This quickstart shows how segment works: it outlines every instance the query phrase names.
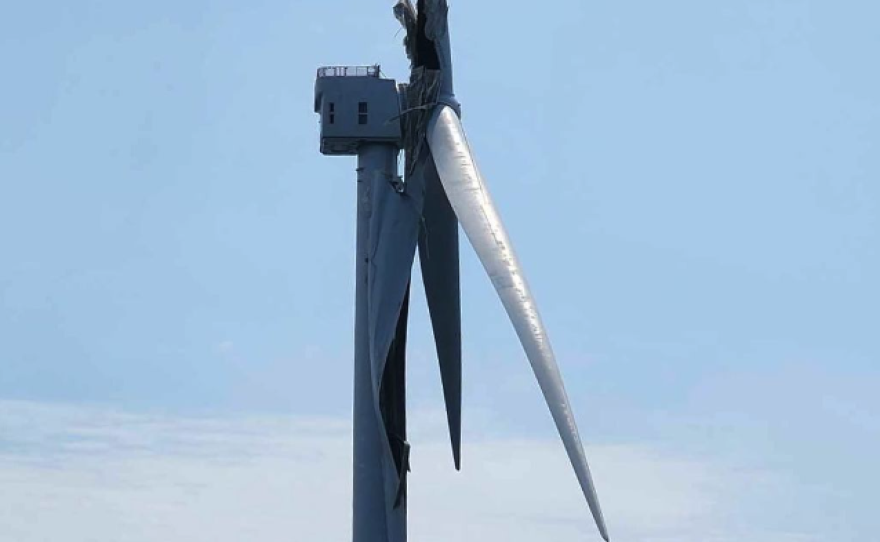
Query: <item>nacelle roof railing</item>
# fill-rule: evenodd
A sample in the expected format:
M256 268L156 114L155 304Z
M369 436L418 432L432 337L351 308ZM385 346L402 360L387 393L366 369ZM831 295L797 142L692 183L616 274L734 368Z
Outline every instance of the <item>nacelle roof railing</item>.
M371 66L326 66L317 69L317 78L328 77L380 77L381 70L379 65L373 65Z

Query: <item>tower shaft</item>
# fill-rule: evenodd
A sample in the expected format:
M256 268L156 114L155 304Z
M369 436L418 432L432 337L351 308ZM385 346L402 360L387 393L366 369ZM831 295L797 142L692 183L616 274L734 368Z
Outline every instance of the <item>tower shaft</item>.
M406 499L390 510L387 503L385 470L383 466L385 450L385 429L376 404L371 361L368 304L368 273L370 254L369 232L373 208L375 183L384 182L397 176L397 146L387 144L363 144L358 147L357 194L356 292L353 427L353 542L406 542Z

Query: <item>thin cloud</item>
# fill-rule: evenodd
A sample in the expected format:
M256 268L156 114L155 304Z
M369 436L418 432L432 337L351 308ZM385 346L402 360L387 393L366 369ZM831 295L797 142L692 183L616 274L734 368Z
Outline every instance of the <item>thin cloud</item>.
M222 418L144 415L106 408L0 401L0 539L21 542L50 540L81 541L233 541L350 540L351 428L347 420L272 416ZM464 473L455 473L443 427L434 411L413 415L413 468L409 501L412 539L430 542L453 539L464 541L589 540L598 538L561 446L555 441L480 436L480 431L472 426L465 448ZM678 457L640 445L601 445L587 449L614 540L722 542L736 538L725 532L726 521L749 484L759 479L706 460ZM810 537L756 531L742 534L747 539L808 542Z

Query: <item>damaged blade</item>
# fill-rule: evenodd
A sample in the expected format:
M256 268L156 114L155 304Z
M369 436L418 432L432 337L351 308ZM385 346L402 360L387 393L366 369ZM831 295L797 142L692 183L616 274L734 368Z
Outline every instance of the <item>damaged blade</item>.
M401 191L395 176L397 155L379 146L362 146L359 153L358 182L366 186L359 193L364 210L367 228L364 251L365 281L365 320L374 410L383 427L381 459L388 531L405 533L406 477L409 444L406 440L405 391L405 351L411 270L417 246L424 198L424 186L416 177Z
M409 469L409 453L410 445L407 440L406 431L406 350L409 296L410 287L408 285L398 319L395 335L388 353L379 394L379 408L396 469L398 480L393 507L398 508L406 500L406 475Z
M521 342L546 401L589 507L602 537L607 541L608 534L572 411L554 355L534 300L527 285L507 234L476 165L459 119L453 109L445 105L438 105L428 127L427 141L443 186L456 215L490 278Z
M419 239L419 257L439 363L454 462L456 470L460 470L462 373L461 364L461 317L459 265L458 221L442 187L429 152L425 152L425 168L420 168L424 175L425 193L422 228Z

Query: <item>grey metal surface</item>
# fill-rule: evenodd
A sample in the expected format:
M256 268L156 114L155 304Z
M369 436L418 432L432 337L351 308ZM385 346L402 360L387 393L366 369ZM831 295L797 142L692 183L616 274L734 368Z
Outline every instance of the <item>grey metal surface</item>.
M406 442L403 382L403 350L405 346L405 316L402 312L406 299L418 236L424 193L419 183L408 184L406 193L400 192L396 183L398 150L394 145L360 144L358 155L358 245L357 280L354 455L354 512L353 541L358 542L406 542L406 524L405 476L409 446ZM388 361L395 364L389 375ZM395 386L392 391L384 386Z
M367 292L370 220L372 212L372 184L369 180L374 172L385 167L385 152L393 153L393 148L383 152L381 148L367 149L358 158L356 272L355 345L354 374L353 435L353 473L352 530L354 542L387 542L389 538L385 501L383 456L385 452L382 425L375 406L376 396L373 383L368 318Z
M463 229L487 272L518 335L549 408L592 514L602 537L607 541L608 534L572 411L550 343L533 298L502 222L476 164L458 116L452 108L441 104L436 108L428 127L427 139L444 189Z
M319 68L315 86L315 111L321 115L320 151L325 155L355 155L361 142L384 143L402 145L401 123L397 120L400 114L397 88L395 80L381 78L378 66L334 67Z
M389 350L396 335L399 318L406 296L416 249L424 195L422 186L416 181L406 183L405 192L400 192L396 183L397 167L397 149L391 154L386 154L381 168L368 174L371 187L371 209L367 273L367 311L373 384L376 397L375 407L381 419L383 413L379 400L385 380ZM401 490L402 473L395 461L395 446L400 444L391 424L385 423L385 431L383 460L386 512L389 524L389 542L399 542L406 539L405 514L406 503L400 504L397 497ZM370 152L374 145L362 145L360 153Z
M424 191L417 175L412 182L407 182L404 193L399 192L395 185L397 156L396 152L386 156L382 171L374 170L370 180L372 186L371 201L372 211L370 220L367 304L369 308L370 344L374 383L378 389L384 369L384 362L396 330L397 320L410 279L418 238L424 198ZM361 152L373 147L372 145L363 145Z
M456 470L461 469L461 399L462 385L460 275L458 222L441 185L430 152L425 151L423 174L425 186L425 197L422 226L419 241L419 257L439 363L454 463Z

